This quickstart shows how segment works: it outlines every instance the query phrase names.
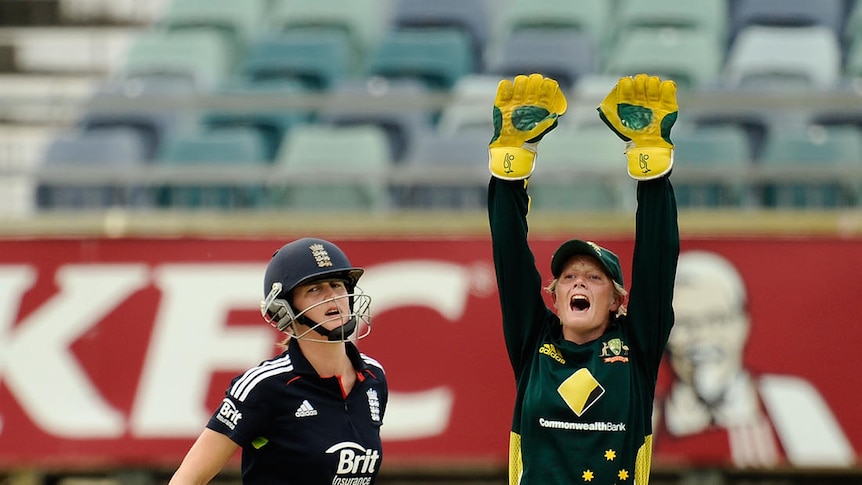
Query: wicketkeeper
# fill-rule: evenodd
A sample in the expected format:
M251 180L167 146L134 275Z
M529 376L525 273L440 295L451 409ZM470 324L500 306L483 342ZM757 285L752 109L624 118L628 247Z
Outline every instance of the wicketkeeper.
M517 390L510 440L510 484L648 484L651 459L651 419L658 368L673 323L672 296L679 246L676 202L669 178L673 165L673 144L669 135L677 117L676 83L644 74L621 78L597 109L600 117L626 143L627 173L638 182L635 240L629 291L617 255L594 242L571 238L556 249L549 264L553 279L543 289L551 294L553 309L544 304L542 278L527 239L528 181L537 164L537 147L541 139L554 129L568 104L556 81L534 73L500 81L493 110L494 132L489 148L490 178L488 208L506 346L515 377ZM574 158L591 154L571 153Z

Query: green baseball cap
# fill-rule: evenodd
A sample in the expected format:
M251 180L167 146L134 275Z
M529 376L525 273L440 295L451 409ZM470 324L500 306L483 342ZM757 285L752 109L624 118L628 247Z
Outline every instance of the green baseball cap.
M565 242L554 252L551 263L551 268L552 274L555 279L559 277L565 265L573 256L580 255L586 255L594 257L599 261L611 279L621 286L625 286L619 261L619 259L616 254L609 250L600 246L593 242L576 239L573 239Z

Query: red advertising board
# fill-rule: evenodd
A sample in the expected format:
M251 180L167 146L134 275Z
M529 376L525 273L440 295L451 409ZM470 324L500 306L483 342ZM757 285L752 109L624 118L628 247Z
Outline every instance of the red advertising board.
M0 240L0 466L171 466L178 463L219 402L231 377L277 352L278 333L262 322L258 307L263 290L262 274L270 254L286 241L271 239L105 239ZM359 347L384 365L392 393L383 428L387 463L506 463L510 416L514 393L512 372L505 355L489 240L483 237L451 238L334 239L366 273L359 285L372 296L373 333ZM862 283L862 240L824 239L728 239L683 241L683 251L706 250L725 257L738 270L746 288L750 322L742 358L747 374L770 391L758 406L762 415L782 421L769 426L688 427L694 431L683 438L664 435L659 431L676 427L657 424L655 463L740 464L738 453L757 453L739 446L738 430L762 430L780 459L796 465L825 464L852 465L862 447L862 420L859 416L855 376L862 374L862 361L854 348L862 339L856 302ZM817 463L798 461L800 436L828 437L830 454ZM561 240L537 238L534 242L535 256L547 280L550 255ZM621 256L624 269L630 267L631 238L600 241ZM673 387L674 375L666 366L660 380L660 398ZM800 425L810 418L814 432Z

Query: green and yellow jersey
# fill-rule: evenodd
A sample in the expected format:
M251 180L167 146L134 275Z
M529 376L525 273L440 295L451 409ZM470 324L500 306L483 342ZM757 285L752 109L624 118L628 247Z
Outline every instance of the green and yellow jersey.
M505 340L515 375L517 392L510 438L510 484L532 485L573 484L648 484L651 456L651 417L658 369L673 322L672 298L679 243L676 202L668 177L638 182L635 245L627 316L616 318L600 339L581 345L563 339L559 317L544 303L541 277L527 239L527 217L529 202L525 181L505 181L492 177L489 188L489 216Z

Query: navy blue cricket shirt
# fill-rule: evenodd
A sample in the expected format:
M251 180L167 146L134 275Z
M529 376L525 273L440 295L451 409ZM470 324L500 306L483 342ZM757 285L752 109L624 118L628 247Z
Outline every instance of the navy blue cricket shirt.
M224 399L206 426L227 436L242 447L242 478L244 484L365 485L374 483L382 461L380 430L388 398L388 388L382 365L361 353L353 343L347 342L347 353L357 373L357 382L346 398L337 377L320 377L302 353L298 344L293 344L281 355L265 361L234 378L226 391Z

